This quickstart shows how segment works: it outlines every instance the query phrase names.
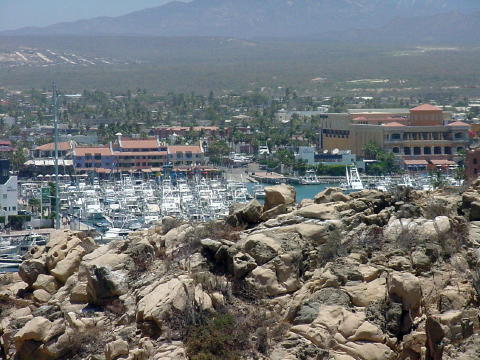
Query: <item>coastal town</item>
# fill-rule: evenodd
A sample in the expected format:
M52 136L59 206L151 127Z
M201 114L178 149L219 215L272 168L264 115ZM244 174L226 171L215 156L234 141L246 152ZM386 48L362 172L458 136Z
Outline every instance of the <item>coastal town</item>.
M159 0L7 1L0 1L0 360L480 360L480 2L471 0Z
M217 203L204 215L225 214L234 198L245 200L262 195L262 183L289 183L299 185L314 185L339 184L347 189L352 187L352 179L357 179L357 189L372 187L383 189L400 184L425 189L433 188L441 182L459 186L476 178L479 170L480 99L432 99L428 103L419 98L377 97L324 97L298 96L295 90L286 88L280 95L257 92L240 95L207 96L191 94L154 95L140 89L122 94L88 91L78 94L58 94L57 127L57 145L55 139L53 96L51 91L21 91L1 90L0 95L1 152L2 184L1 224L4 229L20 230L30 227L53 227L55 182L59 180L62 219L66 219L65 225L87 223L85 205L73 204L68 199L71 191L78 198L79 186L109 183L112 189L128 180L133 187L136 181L163 194L166 190L160 184L175 181L173 196L178 205L163 205L164 215L180 212L181 198L176 181L196 183L188 190L187 199L198 193L197 186L206 185ZM223 193L237 187L239 195L232 194L228 202L224 196L213 195L220 185ZM162 216L162 204L160 199L150 211ZM71 208L83 207L81 216ZM189 209L198 218L199 209Z

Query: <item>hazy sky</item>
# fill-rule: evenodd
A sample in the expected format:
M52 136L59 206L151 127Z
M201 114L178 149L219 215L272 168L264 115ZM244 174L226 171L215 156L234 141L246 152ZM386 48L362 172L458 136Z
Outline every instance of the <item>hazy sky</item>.
M164 4L172 0L0 0L0 30L14 29L27 26L43 26L65 21L69 21L100 16L118 16L133 11Z

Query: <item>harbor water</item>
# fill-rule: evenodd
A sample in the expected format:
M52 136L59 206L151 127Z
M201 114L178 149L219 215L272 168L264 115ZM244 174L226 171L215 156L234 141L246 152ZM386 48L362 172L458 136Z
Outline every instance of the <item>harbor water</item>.
M301 185L297 184L291 186L294 186L296 190L297 202L299 202L305 199L311 199L320 192L329 187L334 187L339 185L337 184L323 183L325 184L311 185ZM255 184L248 184L249 191L252 193L252 189ZM265 187L272 186L272 184L256 184L261 185Z

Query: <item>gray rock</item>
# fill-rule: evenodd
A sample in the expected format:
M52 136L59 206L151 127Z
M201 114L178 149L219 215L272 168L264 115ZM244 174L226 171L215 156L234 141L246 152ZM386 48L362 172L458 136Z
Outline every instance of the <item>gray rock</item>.
M240 252L233 256L233 274L237 279L243 277L249 273L254 269L255 269L257 265L254 258L247 254Z
M216 253L218 250L222 245L223 244L219 241L206 238L208 239L202 239L200 242L203 248L209 252L214 253Z
M228 224L232 226L251 225L255 225L261 221L262 213L262 206L257 200L253 200L246 204L235 204L231 207L229 216L226 220Z
M441 360L443 357L443 352L444 348L443 339L445 335L443 330L441 324L431 317L428 317L426 321L425 331L427 336L427 358L434 360Z
M423 249L418 249L413 252L412 251L411 257L413 266L417 272L418 273L419 273L430 270L432 263L430 258Z
M279 244L278 244L271 238L262 234L256 234L258 235L253 235L248 238L244 246L244 251L254 258L258 265L262 265L269 261L278 255L280 248Z
M47 274L46 268L44 263L39 260L27 260L22 263L19 268L19 275L24 282L26 282L30 287L34 284L37 279L38 275L43 274Z
M470 213L469 217L470 221L479 221L480 219L480 201L475 201L470 204Z
M110 301L127 292L126 275L119 271L113 271L106 267L93 265L88 269L87 282L87 292L90 302L97 305L105 305Z
M351 302L350 298L348 294L342 290L333 288L325 288L320 290L315 293L306 301L302 305L298 311L296 315L294 320L294 324L306 324L310 323L315 320L319 313L321 305L333 305L338 306L351 307Z

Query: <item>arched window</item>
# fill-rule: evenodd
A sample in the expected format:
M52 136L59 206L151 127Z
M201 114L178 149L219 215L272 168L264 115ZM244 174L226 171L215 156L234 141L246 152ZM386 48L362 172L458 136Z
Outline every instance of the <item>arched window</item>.
M421 153L421 148L419 147L414 147L413 151L414 153L414 155L420 155Z
M392 149L393 153L398 154L400 151L401 150L397 147L395 147Z
M457 139L462 139L464 138L464 134L460 132L458 132L454 134L454 138Z
M411 151L410 147L404 147L404 154L407 155L411 155Z

